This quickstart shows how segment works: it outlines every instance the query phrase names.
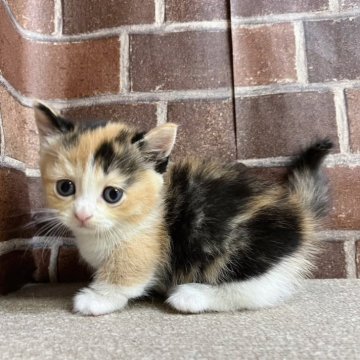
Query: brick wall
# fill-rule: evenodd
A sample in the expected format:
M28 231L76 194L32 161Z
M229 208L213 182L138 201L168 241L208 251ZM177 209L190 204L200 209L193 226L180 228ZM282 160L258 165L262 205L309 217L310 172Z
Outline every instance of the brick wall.
M44 100L70 118L81 121L91 118L121 120L145 129L171 120L181 125L174 157L178 158L186 154L208 156L226 161L238 160L253 168L260 176L275 178L281 173L291 153L317 136L330 136L336 144L335 151L325 164L334 192L332 212L324 230L318 236L325 246L315 276L328 278L357 277L360 267L360 157L360 1L351 0L83 0L0 0L0 282L0 292L4 293L27 281L73 281L87 279L87 270L78 264L78 257L71 238L55 238L45 231L40 232L34 227L26 227L34 210L43 206L38 167L38 142L32 111L29 107L34 99Z

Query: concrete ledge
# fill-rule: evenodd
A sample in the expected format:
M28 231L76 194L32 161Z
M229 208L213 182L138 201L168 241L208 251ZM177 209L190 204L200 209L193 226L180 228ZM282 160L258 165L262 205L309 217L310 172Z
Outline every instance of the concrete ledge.
M360 280L307 280L303 290L287 303L276 308L259 311L248 311L218 314L182 315L174 313L160 303L140 301L131 305L125 311L101 317L83 317L71 314L71 297L80 285L37 285L27 286L18 292L0 298L0 359L175 359L352 359L359 358L360 316L358 301L360 297Z

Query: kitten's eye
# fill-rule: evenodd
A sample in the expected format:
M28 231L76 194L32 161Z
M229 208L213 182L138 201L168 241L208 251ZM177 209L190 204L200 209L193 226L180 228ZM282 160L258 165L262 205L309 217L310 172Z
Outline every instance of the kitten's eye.
M67 179L65 179L57 181L56 186L56 191L57 191L59 195L66 197L75 194L75 184L71 181Z
M106 187L103 192L103 197L105 201L111 204L113 204L119 202L123 196L123 190L113 187Z

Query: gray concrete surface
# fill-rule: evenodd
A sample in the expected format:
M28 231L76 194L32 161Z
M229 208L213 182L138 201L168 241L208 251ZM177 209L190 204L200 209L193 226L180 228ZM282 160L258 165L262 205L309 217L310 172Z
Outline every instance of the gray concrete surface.
M17 292L0 298L0 360L13 359L124 359L360 359L360 313L359 308L360 288L360 280L307 280L303 289L291 301L275 308L258 311L246 311L231 313L212 313L196 315L183 315L172 312L160 303L142 301L134 303L124 311L100 317L83 317L71 313L71 297L80 285L38 285L28 286Z

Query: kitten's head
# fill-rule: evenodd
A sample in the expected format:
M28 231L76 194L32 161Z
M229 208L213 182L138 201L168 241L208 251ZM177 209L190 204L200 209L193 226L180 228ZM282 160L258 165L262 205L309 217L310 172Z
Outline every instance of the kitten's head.
M35 116L41 142L40 159L40 167L47 200L49 207L56 210L59 220L71 229L75 234L108 232L136 228L156 211L161 201L161 193L163 181L161 173L166 168L167 160L175 141L177 126L170 123L157 127L146 133L139 133L122 123L104 122L86 126L67 121L42 104L35 104Z

